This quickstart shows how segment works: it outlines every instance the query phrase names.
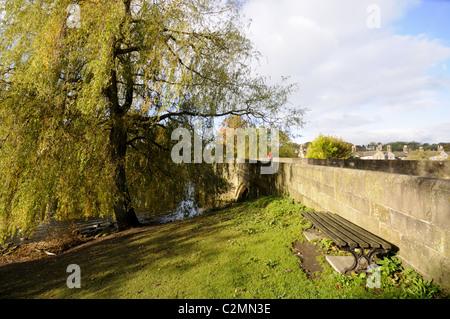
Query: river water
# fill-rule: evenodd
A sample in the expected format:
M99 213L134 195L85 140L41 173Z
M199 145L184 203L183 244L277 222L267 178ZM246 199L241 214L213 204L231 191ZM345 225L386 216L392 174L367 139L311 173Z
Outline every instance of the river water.
M115 223L113 217L94 217L94 218L66 221L60 221L53 219L46 223L43 223L38 226L33 234L29 237L20 233L11 240L5 242L11 242L16 245L20 244L23 237L27 237L27 242L37 242L53 236L58 236L58 234L63 234L69 231L76 230L85 234L91 234L101 230L112 230L116 229ZM185 199L181 201L174 211L157 215L148 211L137 211L136 215L140 223L144 225L163 224L193 217L199 215L206 211L195 203L193 187L188 187L186 192Z

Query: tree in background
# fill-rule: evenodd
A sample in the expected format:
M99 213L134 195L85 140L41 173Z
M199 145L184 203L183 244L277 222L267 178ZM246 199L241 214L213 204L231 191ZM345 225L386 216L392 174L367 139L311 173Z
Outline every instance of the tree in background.
M340 138L329 136L324 136L321 133L311 144L308 149L306 157L314 159L346 159L350 157L352 149L352 144L345 142Z
M292 141L288 134L280 130L279 135L279 157L293 158L297 158L300 147L300 145Z
M169 0L165 1L117 0L79 1L80 21L72 21L73 0L13 0L0 2L0 149L0 239L14 234L16 229L31 230L52 213L53 218L62 219L113 214L120 231L138 225L135 210L139 198L151 209L166 197L171 198L180 185L194 177L204 182L202 169L172 164L169 151L174 142L169 138L172 130L179 126L191 127L194 119L233 115L246 115L271 126L300 124L302 111L287 104L288 95L296 88L284 80L279 84L269 86L265 78L253 75L250 66L257 54L243 31L240 2L215 0ZM286 116L278 115L281 107Z
M226 144L226 133L228 129L241 129L245 131L247 129L255 128L255 125L251 123L247 120L240 116L230 116L224 120L221 124L220 128L220 132L222 140L224 147ZM288 134L283 131L279 131L279 140L277 144L279 151L279 157L285 157L296 158L298 155L299 145L293 142ZM245 137L245 158L249 160L249 137L247 134ZM234 151L236 157L237 155L237 136L234 136L234 141L235 149ZM259 136L257 133L256 150L257 154L259 154ZM266 129L266 132L268 132L268 139L272 138L271 137L270 131ZM268 145L267 154L271 152L270 145ZM263 129L265 127L261 126L255 130Z

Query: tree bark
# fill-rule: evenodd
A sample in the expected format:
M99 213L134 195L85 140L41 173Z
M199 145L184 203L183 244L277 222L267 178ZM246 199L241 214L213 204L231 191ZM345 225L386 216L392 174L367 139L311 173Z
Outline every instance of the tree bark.
M111 157L115 165L114 180L117 193L117 197L114 204L114 210L117 226L119 231L138 226L140 225L134 210L128 188L125 167L127 143L127 134L124 125L123 116L118 116L113 121L113 127L110 133Z
M124 119L125 112L119 104L117 94L117 85L116 72L112 70L111 83L107 93L110 104L110 116L111 122L110 141L110 155L112 163L115 165L114 180L116 191L116 197L114 203L114 211L118 230L120 231L139 226L140 224L135 213L131 200L127 183L126 172L127 136L128 138L127 130Z

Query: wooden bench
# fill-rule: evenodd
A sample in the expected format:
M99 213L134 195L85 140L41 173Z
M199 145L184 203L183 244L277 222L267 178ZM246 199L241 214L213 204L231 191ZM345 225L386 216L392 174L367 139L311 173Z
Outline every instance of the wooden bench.
M354 258L354 262L352 266L345 269L345 272L352 271L358 272L365 271L372 262L373 257L378 254L389 252L392 248L391 244L379 237L360 227L338 215L328 212L302 212L302 215L311 221L312 225L306 229L315 228L320 230L336 244L340 250L350 252Z

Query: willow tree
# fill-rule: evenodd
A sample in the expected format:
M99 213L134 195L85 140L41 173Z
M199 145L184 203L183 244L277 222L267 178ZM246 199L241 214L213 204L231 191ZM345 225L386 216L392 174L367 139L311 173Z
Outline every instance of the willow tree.
M268 84L267 79L253 74L252 66L257 55L246 35L239 1L207 0L11 0L2 1L0 35L0 194L0 230L3 237L10 235L18 228L31 229L51 213L55 218L64 219L85 216L114 214L119 231L137 225L135 200L146 196L156 202L165 192L156 190L165 183L164 176L174 170L185 171L186 166L174 165L170 160L170 130L193 119L232 115L246 116L276 125L299 121L301 111L288 110L287 98L293 87L283 80L276 84Z

